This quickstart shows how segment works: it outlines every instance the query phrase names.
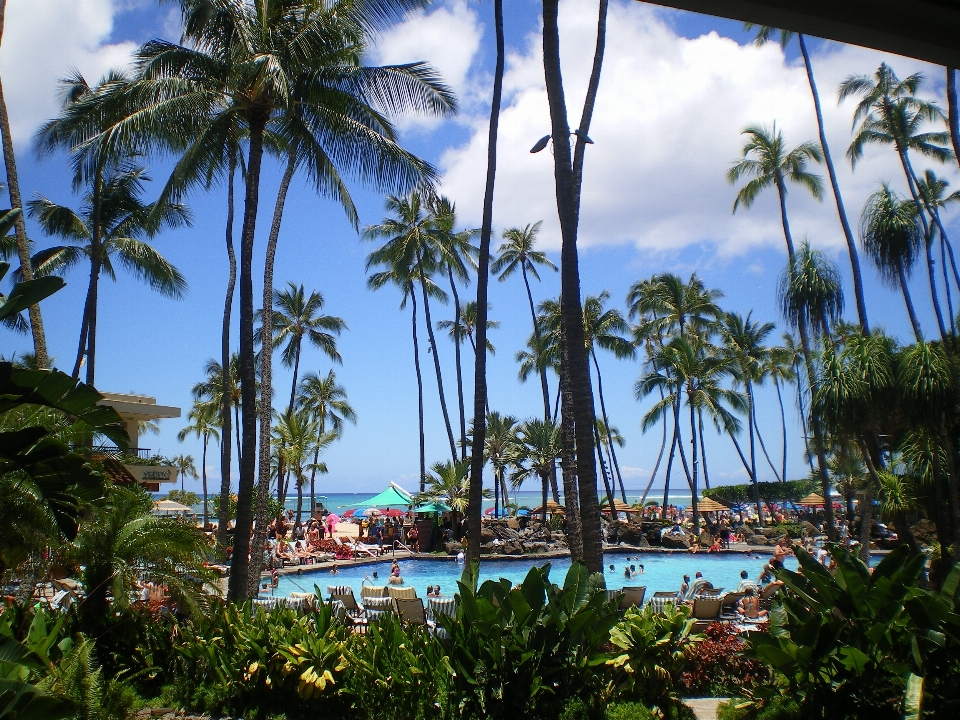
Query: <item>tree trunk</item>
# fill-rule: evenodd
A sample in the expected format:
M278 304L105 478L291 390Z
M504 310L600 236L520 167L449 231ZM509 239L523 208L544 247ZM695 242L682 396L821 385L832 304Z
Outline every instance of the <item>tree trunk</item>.
M956 80L956 69L947 67L946 70L946 90L948 106L948 121L950 133L956 160L960 163L960 115L958 111Z
M778 192L781 216L783 230L787 247L791 270L792 271L795 252L792 234L790 230L786 207L786 190L783 179L778 172L776 179L776 185Z
M583 543L576 469L576 452L572 394L562 375L558 382L558 392L562 406L560 412L562 446L561 461L561 471L564 490L565 519L567 540L572 563L583 559Z
M785 482L787 475L787 430L785 418L785 411L779 381L775 376L774 383L777 393L778 401L781 411L782 433L782 469L781 480Z
M229 160L227 197L227 215L225 235L229 268L227 288L224 305L221 344L221 406L220 410L221 424L221 480L220 493L221 501L218 514L218 545L222 553L228 542L227 527L229 523L228 503L231 487L231 454L232 445L231 410L233 391L230 366L231 354L230 342L232 307L236 281L236 259L233 244L234 187L237 159L235 148L231 148Z
M951 336L956 336L956 328L955 315L947 260L946 241L941 233L940 238L941 271L944 279L945 295L947 306L947 314L950 325L950 332Z
M898 276L899 282L905 302L908 314L917 342L923 342L923 336L919 321L916 314L908 287L906 274L902 261L898 261Z
M598 428L594 424L594 437L596 444L596 451L607 499L607 503L611 516L611 522L617 520L617 513L615 503L615 490L611 483L612 479L608 471L604 456L603 443Z
M932 254L932 244L933 240L932 235L929 235L924 242L927 263L928 279L930 287L931 299L934 309L940 335L945 343L947 340L947 333L942 314L936 283L936 275L934 261Z
M98 166L94 174L94 187L92 196L93 218L91 233L90 257L91 265L87 296L85 304L86 342L86 348L80 352L76 366L78 375L83 355L86 355L86 384L95 387L95 361L99 275L102 267L102 232L100 220L100 212L102 188L102 167Z
M775 479L780 482L784 479L780 474L772 461L766 448L757 421L755 404L750 407L753 418L754 431L755 433L762 452L770 468L774 474Z
M700 454L702 468L703 472L704 486L706 489L710 489L706 456L704 434L704 426L702 414L702 410L698 410L698 427Z
M699 538L700 532L699 519L698 486L698 449L696 423L696 414L694 404L690 396L690 418L691 432L693 477L692 482L692 516L694 532Z
M622 500L626 505L627 501L624 485L618 462L616 458L613 440L611 434L611 429L606 410L605 405L601 375L595 352L591 350L590 354L597 374L598 382L598 396L600 401L601 413L606 430L607 436L607 447L611 462L612 469L616 474L616 478L618 482Z
M254 318L252 272L253 251L259 195L259 183L263 150L263 135L267 120L266 113L251 113L249 120L249 145L245 189L244 214L241 236L240 269L240 372L242 419L242 446L234 547L228 589L228 600L235 601L244 599L247 594L250 542L253 520L253 496L256 467L256 376L253 331Z
M590 371L585 348L579 280L579 261L577 248L578 190L569 144L569 131L560 63L558 16L558 0L543 0L543 48L545 80L550 111L554 154L555 188L562 238L561 261L561 313L564 324L563 343L568 363L566 370L573 397L578 476L585 564L591 572L601 572L603 565L599 507L593 434L595 414L590 378ZM592 113L604 45L606 0L601 0L601 10L593 72L584 108L585 121L581 122L578 146L583 143Z
M528 298L532 321L534 336L536 340L540 340L540 333L538 320L526 269L526 263L521 263L521 270ZM539 367L538 372L540 377L544 406L544 416L545 420L551 419L550 402L550 396L546 367ZM541 365L539 356L537 359L538 365ZM539 342L537 345L539 349Z
M286 167L280 183L265 254L262 305L260 369L261 373L261 385L259 415L260 432L258 454L259 469L257 491L257 500L253 544L247 590L249 597L256 597L263 560L262 548L265 542L269 520L269 497L271 473L271 431L273 411L272 402L272 355L273 351L272 318L275 256L286 197L296 168L296 152L290 151Z
M18 174L7 108L3 92L2 81L0 81L0 135L7 178L7 185L12 209L23 209ZM33 339L36 364L37 369L49 368L49 359L41 313L38 304L31 305L28 311ZM33 280L33 273L29 242L26 231L24 216L22 212L15 222L15 233L17 253L21 266L21 274L24 281ZM6 0L0 0L0 41L3 34Z
M209 436L209 432L204 432L201 473L202 479L203 505L203 526L204 530L208 530L208 514L207 505L208 491L206 469L207 448Z
M297 490L296 522L296 526L301 524L303 495L303 484L300 477L296 476Z
M839 218L846 242L851 265L859 321L861 326L866 334L870 334L864 296L861 269L855 241L846 215L832 158L826 138L819 96L814 77L810 59L803 34L798 32L798 39L814 103L817 121L819 138L837 208Z
M664 420L663 424L661 445L653 471L646 487L640 501L641 507L645 504L649 492L655 479L657 473L659 469L666 446L667 423ZM662 388L660 388L661 402L664 398L664 394Z
M411 281L408 289L412 304L412 333L414 356L415 372L417 381L418 393L419 448L420 454L420 477L419 484L421 493L425 492L425 480L426 476L425 453L424 408L422 375L419 360L419 351L417 319L416 291Z
M455 319L454 321L456 378L457 382L460 428L461 460L465 460L467 451L466 436L465 406L462 373L461 350L461 328L460 303L452 268L448 266L448 275L454 300Z
M457 459L456 444L450 420L443 386L441 366L439 358L439 350L434 334L429 303L429 299L426 287L426 277L424 272L422 255L418 249L417 254L417 265L424 308L425 323L436 375L441 409L450 446L452 462L456 465Z
M669 489L674 459L675 450L678 440L675 429L672 435L670 450L668 456L668 461L665 476L665 480L662 507L662 519L665 520L669 497Z
M296 396L296 390L298 378L298 373L300 361L302 337L296 339L295 356L291 392L288 408L288 412L292 413Z

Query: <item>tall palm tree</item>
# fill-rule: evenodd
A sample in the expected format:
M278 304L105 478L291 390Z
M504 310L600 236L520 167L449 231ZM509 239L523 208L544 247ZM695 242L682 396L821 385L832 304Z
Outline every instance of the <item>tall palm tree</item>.
M505 505L509 502L506 483L505 470L511 461L517 440L517 418L494 411L487 414L484 450L486 459L491 463L494 473L494 501L495 517L499 517L501 502Z
M315 477L322 437L326 434L333 434L340 438L346 421L356 425L356 413L348 402L345 388L337 383L334 371L330 370L326 376L321 378L317 373L309 373L301 380L297 400L297 406L307 411L317 423L317 441L310 478L310 490L311 514L316 506L315 495Z
M347 173L378 189L403 192L435 176L432 167L399 148L388 116L406 110L444 115L457 109L452 94L440 83L434 71L422 63L375 68L360 65L371 31L386 25L409 8L421 5L413 0L374 3L352 0L321 3L310 0L268 0L256 3L225 3L220 0L197 0L182 4L186 45L152 40L139 51L137 59L138 82L132 97L143 105L111 128L109 138L117 145L146 128L157 142L187 159L215 153L236 134L213 130L239 124L248 139L240 262L240 349L243 386L243 443L236 551L229 596L236 599L248 591L246 534L253 525L253 485L257 459L254 372L252 263L265 136L275 132L290 168L305 168L319 192L340 202L355 225L358 220L342 174ZM272 256L290 172L281 186L265 264L265 278L272 273ZM264 414L270 410L270 361L266 358L263 369ZM269 452L269 443L261 438L260 457ZM261 469L261 482L270 471ZM268 331L265 346L273 338Z
M430 199L428 203L433 220L433 231L431 235L441 270L445 269L449 281L454 304L454 333L459 336L462 311L457 285L457 281L469 284L470 270L475 268L474 256L479 250L470 242L478 235L479 229L456 230L457 223L455 204L446 197L437 196ZM460 428L461 459L466 458L466 419L461 360L460 343L455 341L455 360Z
M918 341L923 339L922 329L914 308L908 285L909 274L918 256L924 236L916 203L902 198L887 185L883 185L870 196L864 206L861 218L861 243L883 279L901 289L914 333Z
M442 413L450 445L452 459L456 461L458 454L447 407L438 348L435 338L429 300L431 296L445 301L447 295L432 281L431 276L440 269L443 261L437 257L431 239L434 220L418 191L404 198L391 195L386 200L387 211L393 213L379 224L368 227L364 230L364 238L370 240L385 238L387 242L368 256L367 266L382 265L402 267L419 283L424 309L425 321L435 370Z
M519 488L525 480L531 477L538 477L542 485L542 520L546 523L549 480L555 475L556 463L562 452L561 428L551 420L530 419L517 426L515 449L511 461L515 468L511 475L511 482L515 488Z
M313 478L317 472L326 474L328 469L325 463L318 462L319 453L340 437L337 431L320 432L318 420L307 409L287 410L279 416L272 433L273 441L284 467L293 474L297 489L296 523L301 524L304 487L307 482L307 471L310 470Z
M840 320L843 308L843 297L841 281L836 267L819 251L813 249L805 241L780 278L779 291L781 312L791 327L796 328L801 338L801 343L807 374L808 387L812 392L816 388L815 367L810 345L810 337L822 337L826 343L832 342L831 335L832 326ZM817 454L823 498L829 497L830 483L827 468L825 444L818 410L811 401L810 412L810 423L814 436L814 448ZM832 503L827 502L824 511L829 537L833 537L835 532Z
M947 194L948 182L940 178L930 169L926 169L923 177L918 182L918 192L925 206L931 214L939 234L941 250L941 262L951 327L951 334L956 334L955 315L953 305L947 254L949 256L949 264L956 284L960 289L960 273L958 269L952 244L945 232L940 214L940 210L960 201L960 190Z
M488 136L487 163L477 264L477 311L476 328L477 336L475 347L485 348L487 344L489 267L493 217L493 204L497 158L497 145L505 59L505 50L502 0L493 0L496 55ZM474 381L474 405L470 478L482 478L484 454L479 449L485 447L486 415L489 410L486 379L486 352L477 352L475 356ZM470 484L468 513L469 525L467 556L471 562L480 558L481 534L481 514L482 482Z
M470 468L470 459L451 462L435 463L431 467L431 473L426 476L426 487L423 493L419 493L414 496L413 505L418 506L429 503L442 503L452 509L452 525L459 530L461 526L460 518L467 510L469 503L469 494L470 480L468 476ZM484 491L482 497L489 497L489 491Z
M2 79L0 79L0 136L11 209L23 209L15 154L8 113L2 86ZM44 329L39 305L35 304L29 307L30 326L33 338L35 355L38 368L45 368L49 366L49 360ZM22 278L26 281L33 280L33 272L29 242L22 213L16 217L15 231L16 252L20 261ZM2 41L5 18L6 0L0 0L0 41Z
M576 138L571 152L571 134L561 73L558 0L543 0L543 63L551 125L556 199L561 232L561 301L563 320L562 378L569 390L569 400L561 404L561 415L568 414L564 427L572 426L572 433L575 437L577 477L581 515L585 565L592 572L601 572L603 564L594 439L596 415L590 379L590 364L583 338L578 249L577 242L584 160L596 100L605 49L608 0L600 0L599 5L595 50L579 125L572 134ZM573 438L564 438L568 451L572 449Z
M389 258L381 259L368 256L366 268L369 270L371 266L383 262L388 265L389 269L375 273L368 277L367 284L370 289L376 290L391 284L398 286L402 293L400 309L404 309L409 297L412 310L411 316L414 363L418 393L418 418L420 461L420 492L424 492L426 471L423 389L423 383L419 357L417 306L415 283L415 277L411 272L411 268L404 264L404 258ZM440 291L435 285L429 284L431 292Z
M540 281L538 266L558 271L557 267L544 252L534 250L537 237L542 221L521 227L511 228L504 231L502 236L505 241L498 249L498 256L491 266L491 272L498 275L498 281L503 282L519 269L526 289L533 327L533 334L538 340L541 334L530 287L529 275ZM544 416L546 420L551 417L549 387L545 368L539 369L544 405Z
M803 60L812 96L817 121L819 141L835 201L842 230L846 241L852 272L859 322L864 329L869 332L860 263L854 238L845 210L836 173L825 132L819 94L814 77L813 69L804 34L775 28L768 26L756 26L751 23L745 23L745 29L758 28L755 41L758 46L762 46L778 33L782 49L786 49L795 35Z
M771 378L776 389L781 418L782 442L782 461L780 479L785 482L787 478L787 460L788 450L786 416L782 394L781 385L790 382L797 382L797 374L795 369L796 361L796 353L786 347L776 346L770 348L762 371L764 376Z
M465 337L469 342L475 354L477 350L475 338L477 328L477 306L475 301L469 301L460 309L459 322L448 320L439 321L437 325L438 329L447 330L452 340L456 343L463 343ZM500 322L487 318L487 329L495 329L500 327ZM492 342L487 338L486 345L487 350L491 355L495 355L496 349ZM491 308L488 303L488 313Z
M219 428L218 405L196 401L187 416L190 423L179 431L177 437L182 442L191 434L202 440L202 456L201 469L203 500L203 528L207 528L209 524L207 506L208 492L206 468L207 448L210 440L220 442ZM197 473L194 469L194 478Z
M40 196L28 203L29 213L46 233L76 244L54 247L44 251L34 271L39 275L60 273L81 263L90 263L90 278L81 326L78 359L86 357L86 383L94 385L95 377L99 282L101 273L115 281L117 264L165 296L181 299L188 285L181 273L146 241L162 229L190 225L190 214L183 205L168 203L163 206L143 202L144 183L150 180L144 168L128 164L122 164L103 170L96 179L97 185L85 194L80 209L76 211Z
M194 458L190 455L184 455L180 454L171 459L173 464L177 469L181 482L181 492L185 491L185 479L188 477L195 479L200 478L196 471Z

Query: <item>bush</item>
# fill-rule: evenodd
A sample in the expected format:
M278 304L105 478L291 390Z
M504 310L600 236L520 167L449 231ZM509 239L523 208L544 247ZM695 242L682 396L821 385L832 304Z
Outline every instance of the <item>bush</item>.
M641 703L635 702L614 703L607 707L604 720L655 720L658 716Z
M795 699L788 696L774 696L770 701L766 703L734 699L718 706L717 720L801 720L800 708Z
M694 696L698 695L719 697L740 696L746 690L750 691L771 681L771 673L766 665L743 654L746 644L735 628L719 623L714 623L705 631L705 639L701 642L688 644L686 648L687 666L683 673L683 681L689 693Z

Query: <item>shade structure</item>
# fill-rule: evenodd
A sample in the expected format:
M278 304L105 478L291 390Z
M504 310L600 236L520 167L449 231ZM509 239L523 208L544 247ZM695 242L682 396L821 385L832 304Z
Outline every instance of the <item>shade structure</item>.
M343 518L347 518L352 517L356 513L356 509L350 509L343 513L341 517Z
M565 507L554 501L551 500L546 503L546 510L548 514L557 514L565 512ZM534 515L543 513L544 506L540 506L530 512Z
M614 509L619 513L620 512L630 513L637 512L636 508L635 508L618 499L613 500ZM604 502L601 509L604 512L609 513L609 502Z
M382 514L380 510L374 507L370 507L363 511L362 514L369 517L378 516Z
M409 506L412 501L412 495L399 486L391 482L389 486L379 494L372 497L365 501L354 504L358 507L372 507Z
M418 513L441 513L450 512L452 509L443 503L435 502L433 503L429 503L415 508L414 511Z
M192 508L177 502L168 500L161 500L154 503L154 509L159 512L168 513L187 513L192 512Z
M381 514L386 517L393 518L401 517L405 515L404 511L397 509L389 509Z
M699 500L698 505L698 510L701 512L724 512L729 510L728 507L708 497L704 497Z
M798 505L809 507L824 506L824 498L820 495L816 493L811 493L799 501Z

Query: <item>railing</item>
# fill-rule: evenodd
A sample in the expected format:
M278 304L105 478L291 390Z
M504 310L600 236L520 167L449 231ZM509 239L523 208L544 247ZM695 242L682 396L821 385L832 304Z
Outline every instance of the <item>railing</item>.
M114 446L94 446L91 451L95 454L113 457L130 456L135 456L141 459L146 460L151 457L151 449L147 448L142 448L130 447L125 452Z

